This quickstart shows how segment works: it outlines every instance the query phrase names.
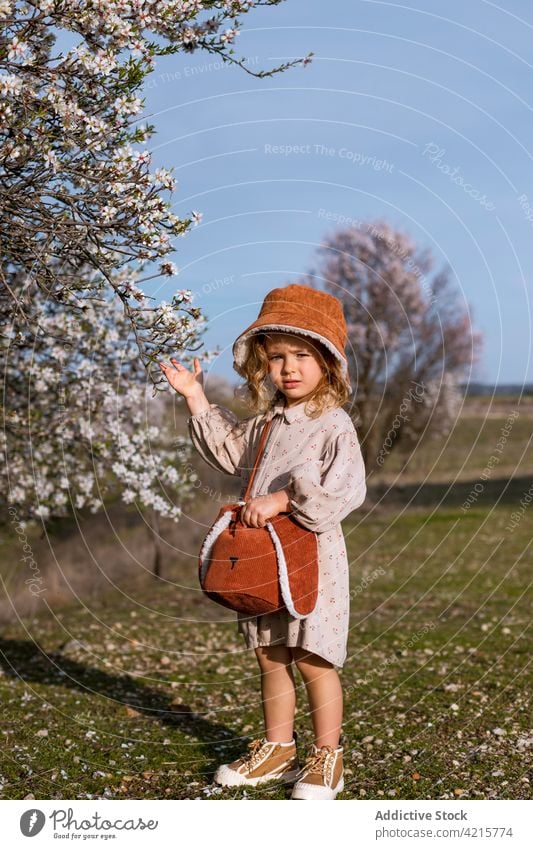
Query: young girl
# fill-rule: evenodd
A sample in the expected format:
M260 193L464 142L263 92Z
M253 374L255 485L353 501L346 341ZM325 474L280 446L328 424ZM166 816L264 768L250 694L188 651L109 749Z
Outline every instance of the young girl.
M237 614L238 628L248 648L255 650L260 669L265 736L252 741L243 757L218 767L214 781L225 786L260 784L275 778L293 784L292 799L334 799L343 788L343 747L340 743L343 701L339 672L345 662L349 620L349 588L347 552L340 522L363 503L366 494L365 469L356 432L350 416L341 408L351 393L345 355L346 325L341 303L333 296L297 283L272 290L266 297L257 320L238 337L233 346L234 369L246 379L247 403L254 414L241 421L230 410L208 401L203 390L203 376L199 360L194 358L194 374L171 357L172 366L159 363L171 386L185 398L192 416L187 420L192 442L203 458L214 468L242 478L241 500L243 500L265 421L275 418L247 502L241 509L241 520L248 526L261 527L280 512L290 511L295 520L318 536L319 596L314 612L304 619L293 618L286 609L254 618ZM315 740L304 766L300 769L293 726L296 697L292 662L302 675L309 702Z

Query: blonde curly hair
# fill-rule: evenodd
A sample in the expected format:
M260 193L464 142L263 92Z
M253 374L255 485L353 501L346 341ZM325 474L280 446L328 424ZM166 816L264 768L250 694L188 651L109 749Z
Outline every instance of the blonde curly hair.
M285 395L277 388L273 395L264 384L269 374L269 363L266 348L267 339L271 339L271 334L264 332L255 334L250 339L248 356L239 373L247 382L236 389L235 396L254 414L266 412L277 403L284 401ZM329 409L344 406L350 395L350 387L344 375L340 361L319 342L305 335L305 340L312 348L322 370L322 376L317 386L305 405L305 412L311 418L316 418ZM276 335L289 337L302 334L283 333L276 331Z

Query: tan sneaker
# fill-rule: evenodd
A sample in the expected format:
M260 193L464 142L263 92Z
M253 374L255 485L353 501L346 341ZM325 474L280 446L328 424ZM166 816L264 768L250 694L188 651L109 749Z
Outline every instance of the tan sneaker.
M265 738L253 739L248 746L249 752L233 762L220 765L215 772L214 781L224 786L231 786L244 785L253 786L277 779L287 783L293 782L299 771L299 766L297 750L297 734L295 731L291 743L268 742Z
M344 789L343 768L343 746L336 747L326 746L319 748L312 744L311 752L294 785L292 791L291 798L303 800L332 800Z

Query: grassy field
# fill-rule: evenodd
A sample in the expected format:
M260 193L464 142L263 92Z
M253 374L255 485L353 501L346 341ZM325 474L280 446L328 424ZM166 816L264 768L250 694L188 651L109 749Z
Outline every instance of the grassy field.
M531 798L532 755L530 650L531 596L526 594L531 572L532 512L524 511L516 527L509 529L510 517L527 486L528 468L517 463L520 479L510 488L495 473L469 511L462 510L463 492L443 485L446 469L434 480L425 481L426 499L409 498L418 488L416 481L370 498L367 509L354 513L344 524L351 571L351 626L347 661L341 674L345 695L345 790L338 798L446 799ZM215 767L241 753L249 739L263 734L257 663L236 631L233 614L204 599L196 583L195 564L190 559L168 578L129 590L108 588L90 599L46 612L46 595L39 614L3 625L0 641L0 695L3 707L0 795L3 799L288 798L289 792L275 782L258 789L221 789L211 783ZM298 684L297 727L301 758L314 738L303 685L296 672ZM459 483L469 491L481 472L506 415L492 420L469 478ZM531 436L531 425L521 423L520 440L515 436L513 463Z

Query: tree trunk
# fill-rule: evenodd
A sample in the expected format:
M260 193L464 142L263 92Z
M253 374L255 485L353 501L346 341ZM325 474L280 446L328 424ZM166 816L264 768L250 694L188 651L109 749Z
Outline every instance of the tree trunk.
M155 579L161 579L162 553L160 541L160 526L159 515L155 510L151 510L151 523L148 527L150 536L153 543L153 560L152 573Z

